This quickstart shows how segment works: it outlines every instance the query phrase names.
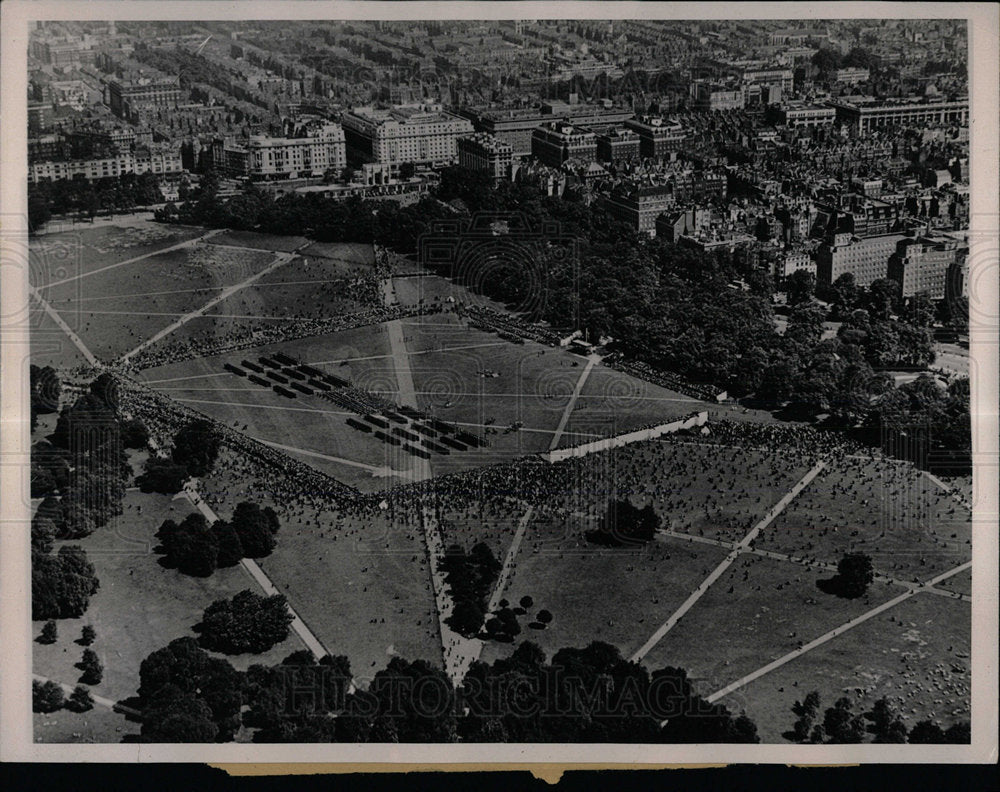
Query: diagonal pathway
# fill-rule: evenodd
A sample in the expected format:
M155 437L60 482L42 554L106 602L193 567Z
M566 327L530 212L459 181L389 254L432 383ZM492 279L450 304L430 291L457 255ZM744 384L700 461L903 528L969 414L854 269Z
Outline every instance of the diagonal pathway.
M556 430L550 442L549 450L553 450L557 448L573 410L592 369L596 363L600 361L600 356L594 355L589 355L587 359L587 363L576 384L573 392L563 412Z
M909 599L924 589L914 588L846 622L778 659L743 677L710 695L705 700L712 703L814 649L830 641L839 635L860 625ZM943 573L928 581L928 585L932 586L971 567L973 563L970 561Z
M42 285L39 289L47 289L70 282L83 279L97 274L106 271L128 265L158 255L193 246L222 232L223 228L210 231L203 235L168 247L157 250L129 259L56 281Z
M529 505L526 512L522 515L510 546L506 555L492 594L487 607L487 613L491 613L499 608L499 602L502 598L505 590L509 583L513 568L513 562L516 557L528 526L534 514L534 505Z
M639 662L676 624L698 601L718 578L727 570L740 554L748 548L763 529L773 521L787 506L819 473L825 466L825 462L820 461L760 520L732 550L726 557L670 617L664 624L659 627L640 649L630 658L632 662Z
M66 335L91 365L97 367L100 365L96 358L82 340L68 325L49 303L41 295L36 287L30 286L30 294L35 298L43 309Z
M270 265L239 283L226 288L215 297L199 308L182 316L178 320L161 330L129 352L122 356L121 362L126 362L135 355L173 332L188 322L203 315L216 305L243 289L251 285L265 275L286 264L293 259L293 255L288 253L275 253L275 259Z

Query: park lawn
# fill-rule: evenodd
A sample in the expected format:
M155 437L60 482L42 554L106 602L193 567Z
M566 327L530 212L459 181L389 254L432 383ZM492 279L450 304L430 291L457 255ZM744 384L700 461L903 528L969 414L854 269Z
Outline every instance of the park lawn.
M665 422L691 413L704 407L703 402L598 364L593 366L580 392L558 447L568 447L588 441L589 436L596 434L607 436L625 433L643 427ZM573 393L570 383L561 384L566 400Z
M392 282L393 290L400 305L407 306L414 306L421 303L430 304L441 302L447 302L447 298L451 297L457 302L469 302L474 301L478 304L483 300L473 295L464 287L448 279L435 275L394 277ZM502 309L502 305L498 303L491 303L492 308ZM421 268L415 266L411 271L416 272Z
M937 588L971 596L973 581L971 569L967 569L948 578L937 584Z
M338 272L334 263L324 259L307 260L298 256L262 277L258 281L212 308L208 314L250 320L273 318L288 320L302 318L326 319L336 315L356 313L382 303L366 302L350 295L350 277Z
M605 514L608 499L626 496L638 507L652 503L665 529L727 541L739 541L809 469L808 460L791 456L774 456L756 450L654 440L629 445L611 451L593 454L573 462L575 473L561 491L552 492L552 504L591 514L595 520Z
M230 246L255 250L262 250L276 252L290 252L310 242L307 238L300 236L284 236L241 230L226 230L208 239L209 244L221 246Z
M44 235L31 239L29 246L31 284L45 291L45 285L137 257L151 254L206 234L206 229L186 226L169 226L146 220L129 220L119 224L88 227L81 225L73 230Z
M81 673L73 665L80 660L84 648L76 643L84 625L91 624L98 635L92 647L105 666L102 682L92 688L95 693L117 701L134 695L138 686L141 660L177 637L196 636L191 627L198 623L205 608L217 599L230 597L246 588L260 593L255 581L240 566L218 570L209 578L194 578L161 566L155 534L165 519L179 521L194 509L186 499L132 491L126 493L124 514L87 537L64 544L78 544L86 550L100 581L100 589L91 599L88 610L81 618L58 620L58 640L52 645L33 644L33 665L35 673L67 684L76 685ZM233 666L244 670L250 663L274 663L303 646L297 636L291 632L288 639L264 654L228 657ZM32 637L37 637L44 622L32 622ZM228 510L219 516L229 518Z
M781 733L790 730L796 718L790 707L815 689L821 695L821 713L843 695L854 701L854 712L865 712L882 696L888 697L908 728L929 716L945 727L970 718L970 644L971 622L969 604L921 592L889 610L780 667L720 700L733 711L745 710L756 723L763 742L785 742Z
M310 259L317 258L327 259L340 263L344 274L365 270L374 266L374 252L371 244L356 242L313 242L300 251L301 255Z
M512 500L506 500L499 503L487 500L479 500L473 505L462 506L445 500L441 504L440 534L445 548L455 544L468 551L480 541L488 545L496 558L502 565L527 507Z
M231 250L201 245L152 256L139 262L123 265L82 280L60 285L47 290L46 298L56 311L70 313L84 342L101 359L113 359L135 347L182 316L205 304L224 287L238 283L271 261L271 254L246 251L239 257Z
M29 314L30 330L29 328L30 362L41 367L49 365L61 371L90 365L82 353L55 321L37 302L32 301ZM81 329L73 313L67 315L59 314L74 332Z
M360 514L330 506L323 495L296 488L294 479L278 480L249 461L224 450L214 471L202 482L202 490L221 516L227 516L237 502L248 498L277 510L281 523L276 550L259 563L330 653L346 655L359 682L386 666L393 651L409 659L424 658L440 666L441 651L434 600L421 527L393 521L385 515Z
M35 743L57 744L62 743L84 744L86 743L99 744L121 743L127 735L138 735L140 731L140 723L128 720L124 715L96 704L90 711L77 713L65 709L52 713L33 713L33 738Z
M807 555L828 563L835 563L847 552L863 552L871 556L876 571L905 580L927 580L971 559L971 524L968 511L924 476L907 465L885 461L853 461L849 467L825 469L762 534L757 545L763 549L803 556Z
M540 609L549 609L555 618L544 631L529 627L530 618L520 617L522 632L518 638L537 642L551 658L558 649L568 646L585 646L596 639L617 646L628 659L692 592L704 577L704 569L716 566L727 555L724 549L703 545L692 546L673 540L651 542L639 549L599 547L585 543L580 533L583 527L542 520L530 524L514 566L507 597L515 605L524 594L533 597L532 616ZM512 645L490 642L484 647L483 659L489 661L509 653Z
M788 653L874 607L903 592L898 586L873 585L866 597L850 600L823 593L817 586L817 581L831 577L826 570L813 571L796 564L742 554L646 656L646 666L652 669L670 665L684 667L698 681L696 689L707 695Z

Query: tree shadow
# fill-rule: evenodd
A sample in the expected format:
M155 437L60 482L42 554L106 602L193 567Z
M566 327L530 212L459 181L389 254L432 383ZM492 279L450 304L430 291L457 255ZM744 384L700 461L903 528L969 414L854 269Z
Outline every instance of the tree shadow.
M818 580L816 586L824 593L835 596L842 599L857 599L863 596L865 592L858 592L850 589L840 575L835 575L834 577L825 579Z

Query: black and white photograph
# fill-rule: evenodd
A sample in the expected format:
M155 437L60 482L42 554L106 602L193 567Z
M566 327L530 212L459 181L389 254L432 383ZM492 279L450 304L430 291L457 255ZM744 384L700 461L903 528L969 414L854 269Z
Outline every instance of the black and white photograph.
M214 757L343 761L560 757L579 761L754 757L761 761L981 761L996 756L997 218L996 7L927 3L876 18L878 4L704 6L585 4L292 4L296 10L206 2L172 4L12 4L4 21L3 373L4 719L16 721L24 757Z

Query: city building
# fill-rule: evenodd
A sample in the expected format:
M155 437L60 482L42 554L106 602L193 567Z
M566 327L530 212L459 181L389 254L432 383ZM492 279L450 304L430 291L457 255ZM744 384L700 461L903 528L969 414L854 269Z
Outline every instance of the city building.
M845 232L835 234L832 238L818 247L816 251L816 277L819 284L830 285L846 272L852 274L857 286L867 288L876 280L887 278L890 258L896 251L897 244L908 237L901 234L886 234L864 238Z
M626 188L615 191L603 198L603 205L612 216L624 223L635 231L653 236L657 234L656 220L661 214L675 206L675 201L673 187L669 185L657 185Z
M549 120L563 120L575 126L587 128L620 124L634 117L633 111L603 103L591 105L566 103L553 101L545 103L540 107L507 109L493 108L464 108L461 112L462 116L472 121L477 131L485 132L511 145L513 157L523 157L532 154L532 137L535 129Z
M868 68L852 67L837 69L835 73L835 78L837 82L853 85L866 82L870 79L870 72Z
M442 111L439 106L412 105L385 110L367 107L354 109L344 113L341 120L346 140L348 159L355 163L372 162L388 164L394 173L405 163L440 167L455 163L457 156L457 137L470 135L474 131L470 120Z
M921 236L902 240L897 243L895 253L890 257L888 267L888 277L901 284L903 298L923 294L933 300L945 299L949 271L955 266L958 244L955 239L948 237L936 237Z
M695 109L702 111L719 111L739 109L743 109L745 105L745 94L741 88L703 81L694 81L691 86L691 94Z
M817 273L817 263L809 247L793 247L779 253L775 259L775 269L773 274L775 283L779 284L796 271L805 271L810 273L815 277Z
M180 103L182 94L178 77L165 76L149 77L141 73L136 78L122 80L114 79L108 83L109 104L113 113L119 117L131 119L144 109L155 108L172 108Z
M968 97L952 101L941 100L935 97L922 97L899 100L880 100L873 97L864 96L833 100L829 103L835 109L837 121L844 124L856 134L865 135L877 130L897 126L917 126L937 124L967 125L969 118L969 104Z
M824 126L833 124L836 118L836 111L832 106L803 102L788 101L768 108L768 119L773 123L794 127L811 127Z
M253 179L292 179L310 176L321 176L330 171L338 175L347 165L345 134L340 125L328 122L303 125L294 137L272 137L260 135L251 135L247 143L241 145L216 141L213 145L213 161L221 161L223 170L231 175L249 177Z
M601 132L596 133L597 153L597 159L602 162L609 163L620 161L626 161L639 158L641 154L640 136L632 129L615 127Z
M594 161L597 156L596 134L583 128L574 126L568 122L550 121L535 129L532 138L532 155L545 164L552 167L558 167L571 158L587 161Z
M645 158L659 158L679 149L683 144L687 136L685 129L680 123L670 121L660 117L645 115L638 118L631 119L625 122L625 126L637 134L639 138L641 156Z
M142 151L109 157L84 160L52 160L33 163L28 166L28 175L29 183L36 183L46 180L54 181L79 177L89 180L114 177L129 173L138 175L149 173L160 175L174 175L183 172L180 150L164 150L162 151Z
M475 133L468 136L463 136L456 139L458 162L460 166L476 171L485 172L497 183L510 178L513 157L511 145L486 133Z

